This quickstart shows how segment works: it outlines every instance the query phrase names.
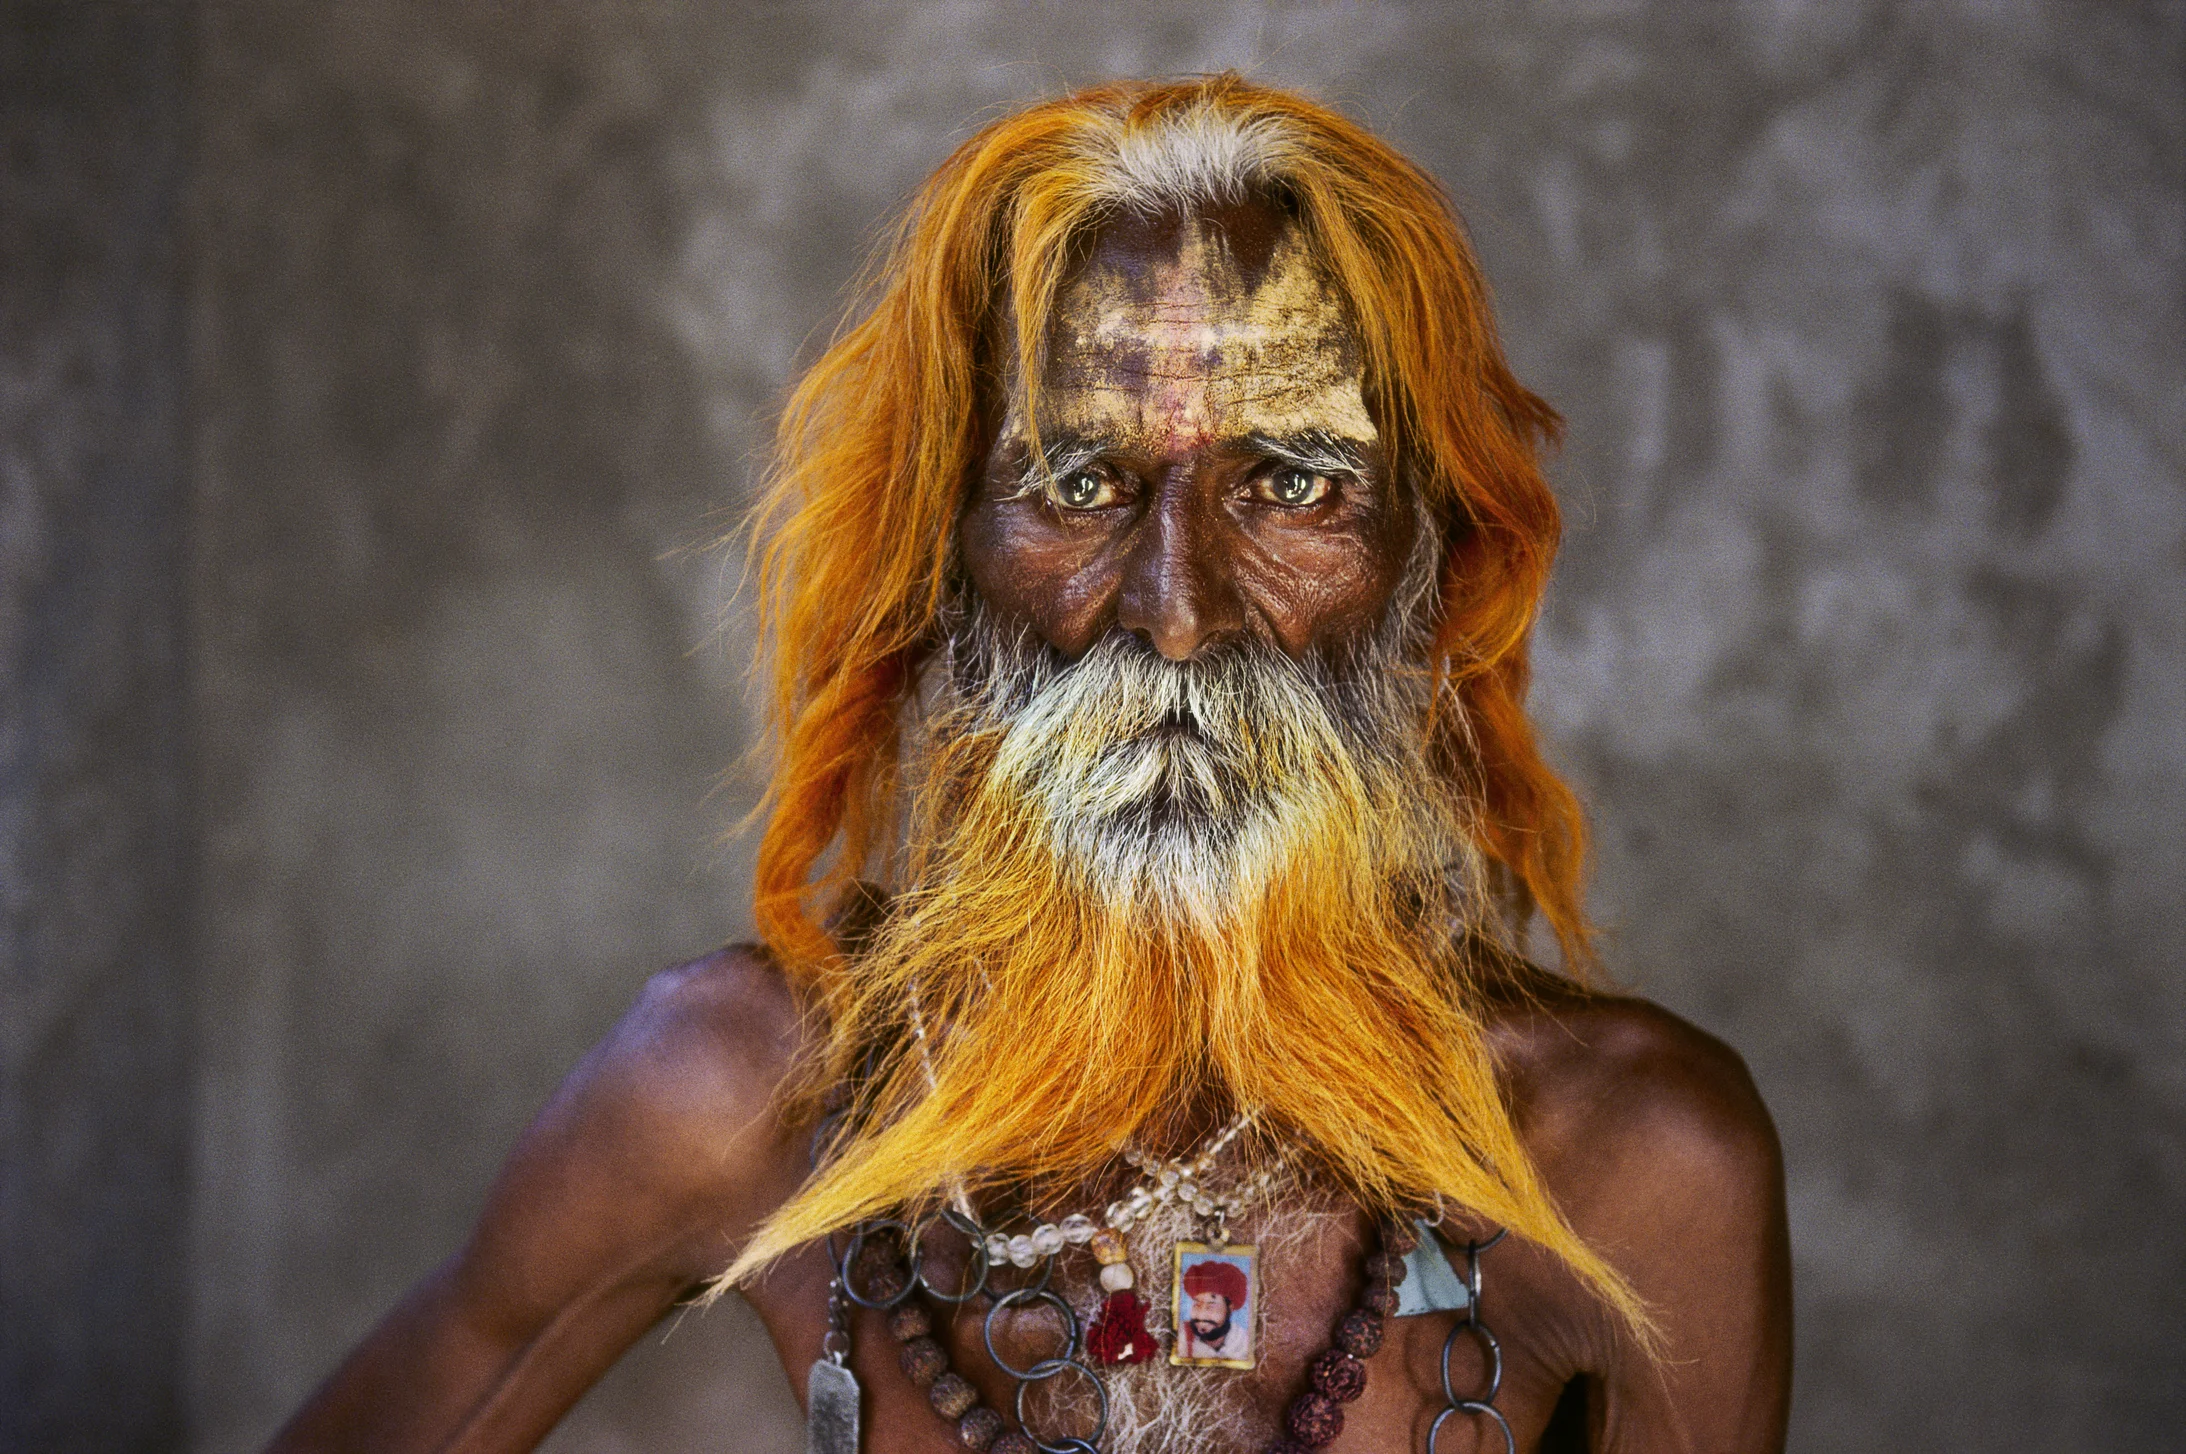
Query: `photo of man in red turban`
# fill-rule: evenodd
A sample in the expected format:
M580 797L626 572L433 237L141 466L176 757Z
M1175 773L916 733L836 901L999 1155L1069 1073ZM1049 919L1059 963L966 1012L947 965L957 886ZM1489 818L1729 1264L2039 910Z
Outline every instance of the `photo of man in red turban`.
M1180 1356L1185 1359L1249 1363L1253 1357L1250 1314L1250 1281L1244 1268L1237 1263L1217 1256L1187 1264L1182 1273L1179 1313Z

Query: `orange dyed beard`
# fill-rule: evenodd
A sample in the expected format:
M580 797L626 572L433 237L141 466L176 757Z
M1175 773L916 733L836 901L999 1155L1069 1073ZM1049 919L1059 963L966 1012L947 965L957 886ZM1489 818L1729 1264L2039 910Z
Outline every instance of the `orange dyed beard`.
M984 620L976 607L960 614L940 666L944 679L922 757L904 889L872 939L829 976L827 1045L809 1080L854 1083L852 1128L831 1163L764 1227L729 1277L857 1219L1005 1187L1032 1202L1063 1196L1103 1171L1127 1141L1160 1146L1212 1114L1247 1109L1370 1208L1389 1211L1442 1196L1507 1221L1538 1188L1498 1099L1462 941L1490 926L1466 799L1425 762L1428 685L1394 628L1345 659L1297 662L1252 639L1176 664L1120 633L1073 662Z

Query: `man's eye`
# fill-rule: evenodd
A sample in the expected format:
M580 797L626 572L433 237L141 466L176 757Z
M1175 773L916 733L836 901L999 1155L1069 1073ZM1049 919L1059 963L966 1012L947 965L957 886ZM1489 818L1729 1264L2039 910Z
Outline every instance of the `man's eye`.
M1287 466L1277 469L1264 478L1264 492L1266 497L1281 505L1296 507L1319 503L1333 491L1334 485L1329 477L1300 468Z
M1106 507L1116 502L1117 492L1113 482L1105 471L1087 466L1056 477L1051 489L1052 497L1063 507L1074 510L1088 510Z

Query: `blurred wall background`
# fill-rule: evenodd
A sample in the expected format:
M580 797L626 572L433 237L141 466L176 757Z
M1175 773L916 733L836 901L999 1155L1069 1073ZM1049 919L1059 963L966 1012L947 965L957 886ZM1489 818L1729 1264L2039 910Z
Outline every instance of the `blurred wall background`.
M1571 418L1558 475L1574 528L1541 635L1536 707L1596 806L1613 968L1747 1054L1787 1144L1800 1304L1795 1450L2162 1450L2186 1421L2186 928L2186 362L2186 10L2175 4L1138 4L286 3L28 3L0 9L0 1268L0 1448L250 1449L414 1279L458 1245L497 1161L534 1108L653 970L744 932L753 728L735 562L702 548L743 505L765 417L890 208L981 118L1095 77L1236 66L1349 107L1433 169L1469 216L1522 374ZM557 1450L796 1449L802 1436L754 1320L731 1305L652 1334L568 1420Z

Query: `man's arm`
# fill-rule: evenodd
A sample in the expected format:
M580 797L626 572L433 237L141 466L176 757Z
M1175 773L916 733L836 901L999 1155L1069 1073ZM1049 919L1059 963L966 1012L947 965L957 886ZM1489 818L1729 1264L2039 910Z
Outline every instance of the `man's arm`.
M727 1265L752 1229L793 1191L798 1167L775 1113L774 1092L794 1053L797 1015L779 975L752 951L731 949L655 977L615 1031L586 1057L527 1131L493 1187L480 1222L465 1247L409 1294L274 1439L273 1450L527 1450L681 1294Z
M1789 1408L1791 1360L1791 1272L1781 1153L1772 1123L1741 1059L1722 1043L1645 1001L1611 999L1544 1018L1552 1022L1527 1035L1517 1099L1543 1172L1576 1231L1622 1272L1652 1311L1661 1335L1660 1359L1651 1358L1606 1317L1588 1342L1590 1448L1607 1451L1706 1451L1710 1454L1775 1454L1783 1448Z

